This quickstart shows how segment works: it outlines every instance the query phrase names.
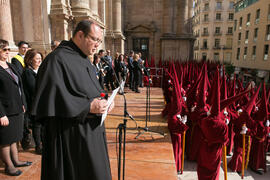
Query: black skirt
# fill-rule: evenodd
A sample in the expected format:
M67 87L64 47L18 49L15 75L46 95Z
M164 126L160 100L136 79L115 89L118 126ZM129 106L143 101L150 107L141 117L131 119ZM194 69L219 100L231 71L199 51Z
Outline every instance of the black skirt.
M0 145L4 145L11 144L17 142L21 140L23 136L23 113L16 115L8 116L9 121L9 125L7 126L0 126Z

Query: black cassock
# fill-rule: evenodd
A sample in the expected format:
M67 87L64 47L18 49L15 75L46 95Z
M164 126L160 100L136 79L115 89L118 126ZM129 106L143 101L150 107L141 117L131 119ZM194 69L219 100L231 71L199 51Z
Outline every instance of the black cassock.
M42 63L38 72L36 88L36 96L33 105L32 114L36 116L36 119L42 122L45 126L45 130L43 146L41 180L105 180L112 179L111 175L109 159L108 155L106 137L104 125L100 126L101 117L97 115L88 113L90 108L90 103L94 98L99 97L102 90L96 77L95 67L91 63L88 57L82 53L78 47L71 41L62 41L58 48L48 55Z

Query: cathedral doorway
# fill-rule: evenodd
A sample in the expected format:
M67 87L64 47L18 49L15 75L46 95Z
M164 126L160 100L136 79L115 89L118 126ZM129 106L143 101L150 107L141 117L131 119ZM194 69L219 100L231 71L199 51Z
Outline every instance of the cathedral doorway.
M135 52L136 53L141 52L142 56L142 59L145 60L146 58L149 59L149 38L133 38L133 49Z

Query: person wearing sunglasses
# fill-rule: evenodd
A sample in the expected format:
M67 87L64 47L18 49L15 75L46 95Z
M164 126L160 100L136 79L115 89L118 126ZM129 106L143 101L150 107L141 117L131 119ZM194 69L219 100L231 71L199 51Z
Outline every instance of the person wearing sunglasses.
M24 41L20 41L18 44L18 54L11 59L11 62L15 67L17 71L18 72L20 77L21 77L24 70L26 66L25 62L24 61L24 57L26 53L29 48L29 44L28 43ZM31 139L31 132L29 126L30 119L26 116L24 118L23 138L21 141L21 145L24 150L26 150L30 149Z
M26 105L24 95L21 78L14 65L7 62L9 55L8 41L0 39L0 82L1 86L0 91L0 156L5 165L5 174L12 176L18 176L23 172L16 168L18 167L29 166L33 163L20 161L18 157L17 142L21 140L23 136L23 116L25 109L24 105Z

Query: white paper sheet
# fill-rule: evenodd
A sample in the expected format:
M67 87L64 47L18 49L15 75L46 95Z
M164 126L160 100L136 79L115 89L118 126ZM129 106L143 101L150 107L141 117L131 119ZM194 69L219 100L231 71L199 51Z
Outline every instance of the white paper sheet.
M112 103L113 102L116 95L119 90L120 87L119 87L114 90L113 91L111 95L108 100L108 106L105 113L103 114L102 115L102 119L100 125L101 126L106 118L108 111L109 108Z

